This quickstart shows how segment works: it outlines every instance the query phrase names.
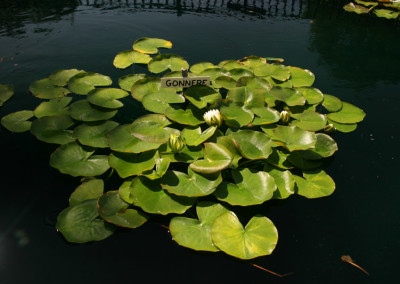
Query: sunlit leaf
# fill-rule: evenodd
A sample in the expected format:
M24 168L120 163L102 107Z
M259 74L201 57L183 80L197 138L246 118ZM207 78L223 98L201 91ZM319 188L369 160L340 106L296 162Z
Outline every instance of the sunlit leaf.
M69 110L69 114L72 118L76 120L88 122L93 121L106 120L114 117L117 112L117 110L105 108L98 107L91 104L86 100L79 100L70 105Z
M143 97L142 102L143 106L148 110L154 113L158 113L163 114L170 106L170 104L177 103L183 103L185 102L185 98L181 95L170 91L161 90L153 93L148 94Z
M148 68L150 72L155 73L159 73L163 72L167 70L174 71L179 71L183 68L187 69L189 68L189 64L180 56L172 54L162 54L155 56L148 64Z
M1 118L1 123L4 127L10 131L15 132L24 132L30 130L32 122L28 120L34 116L34 112L27 110L24 110L9 114Z
M10 84L0 84L0 106L2 106L7 100L11 98L11 97L14 93L14 86Z
M68 130L74 123L70 117L66 115L60 116L48 116L40 118L34 121L31 126L31 133L38 139L44 142L50 143L61 144L66 144L75 141L75 137L73 137L73 130Z
M311 71L297 67L287 66L286 68L290 71L291 77L290 75L290 79L293 85L293 87L305 87L312 86L315 80L315 76Z
M117 68L124 69L130 66L135 63L140 64L146 64L150 62L152 58L148 55L134 50L126 50L117 54L115 58L114 57L113 65Z
M153 150L147 151L140 154L127 153L115 152L110 154L109 159L109 163L112 168L115 169L120 177L125 178L136 175L138 175L145 171L150 170L154 167L156 161L155 159L158 151Z
M76 75L84 72L83 70L73 69L67 69L63 70L59 70L55 72L52 73L49 77L50 80L53 85L60 86L66 86L71 78Z
M205 148L204 149L204 159L193 162L195 163L190 164L190 168L194 171L198 173L205 174L210 174L218 172L228 167L231 163L233 159L233 154L224 146L220 144L212 143L204 143Z
M75 189L72 193L69 199L69 203L71 207L78 204L86 200L95 199L96 199L102 195L104 191L104 184L103 180L99 179L91 179L89 180L84 182Z
M57 98L42 102L34 111L34 115L38 118L45 117L43 116L48 116L67 115L69 112L67 107L70 102L71 102L72 98L70 97L64 97L60 99Z
M361 109L349 103L343 102L343 106L341 110L337 112L328 113L327 118L336 122L346 124L350 124L359 122L363 120L365 116L365 112Z
M191 128L185 128L182 132L181 134L186 141L186 144L192 146L196 146L202 143L212 136L217 128L216 126L213 126L208 128L203 132L201 131L201 127Z
M303 174L304 178L294 175L296 183L296 193L305 197L310 198L318 198L328 196L334 192L335 188L335 184L331 177L322 170L316 170L312 171L304 171Z
M46 99L61 98L70 93L68 89L54 85L52 81L47 78L42 79L37 81L34 81L29 87L30 92L35 96L39 98Z
M252 160L257 159L266 159L272 152L272 147L274 143L267 134L258 131L248 130L241 130L231 133L229 137L233 138L237 145L242 155L247 158Z
M106 135L112 130L118 126L118 123L111 121L100 121L98 122L92 122L84 123L75 128L73 132L73 136L76 137L81 144L93 147L101 148L105 148L109 147Z
M114 109L119 108L123 106L123 105L124 104L117 99L123 98L129 95L126 91L116 88L101 88L93 90L87 94L87 100L92 104L101 107Z
M254 68L254 74L257 76L269 76L273 78L281 81L285 81L289 79L291 74L289 70L283 65L279 64L270 64L266 63L268 64L261 64Z
M137 81L141 79L143 79L148 75L144 74L129 74L119 78L118 83L121 89L128 91L131 91L132 85Z
M68 83L68 88L73 92L80 95L85 95L89 93L90 91L94 90L96 86L108 86L112 84L112 81L110 77L97 73L83 72L77 74L70 79Z
M158 52L158 48L172 48L172 43L169 41L161 39L155 38L145 38L145 37L139 39L135 41L133 45L133 49L142 53L153 54L159 53Z

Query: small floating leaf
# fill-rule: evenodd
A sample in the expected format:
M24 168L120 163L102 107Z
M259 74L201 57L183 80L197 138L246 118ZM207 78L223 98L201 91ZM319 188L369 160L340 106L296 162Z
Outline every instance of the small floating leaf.
M280 113L274 109L267 107L259 107L255 108L252 108L252 110L256 116L251 124L256 125L260 125L271 124L279 121L280 119Z
M133 45L133 49L142 53L153 54L159 53L158 52L158 48L171 48L173 44L169 41L161 39L155 38L141 38L137 40L136 40Z
M152 143L164 143L168 141L171 134L180 134L179 130L171 128L165 127L172 123L163 115L159 114L148 114L150 115L145 115L137 119L132 123L131 127L131 131L134 136L144 141Z
M305 87L312 86L315 80L315 76L311 71L297 67L287 66L286 68L290 71L291 77L290 75L290 79L293 85L293 87Z
M99 179L91 179L88 181L84 182L76 188L69 198L69 202L70 206L73 206L78 204L86 200L93 199L97 199L103 194L104 190L104 184L103 180Z
M50 80L53 85L60 86L66 86L71 78L76 75L84 72L83 70L73 69L67 69L65 70L60 70L52 73L49 77Z
M72 118L76 120L88 122L92 121L107 120L115 116L117 110L98 107L91 104L86 100L79 100L70 105L69 109L69 113Z
M27 110L22 110L24 111L20 111L6 115L6 116L2 117L1 122L2 126L4 127L10 131L15 132L24 132L30 130L32 122L28 120L34 116L34 112Z
M232 153L233 157L233 159L230 166L235 168L238 167L238 163L241 158L242 160L242 156L238 148L236 141L231 138L232 137L225 136L221 136L217 138L217 144L220 144L224 146Z
M332 112L336 112L341 110L343 105L341 100L334 96L325 94L324 97L324 99L322 104L328 111Z
M305 111L299 114L292 114L292 116L297 120L293 120L290 124L298 127L305 130L313 131L317 131L323 129L326 124L326 120L325 116L318 113L314 111L308 110Z
M208 62L202 62L195 64L190 67L190 71L195 74L199 74L200 73L206 69L209 68L214 67L216 66L212 63Z
M83 73L79 73L71 78L68 83L68 88L73 92L80 95L85 95L89 93L91 91L95 89L95 86L108 86L112 84L112 81L110 77L97 73L85 72L81 72Z
M165 110L165 114L169 119L181 124L187 125L194 126L204 123L204 121L203 117L204 111L199 110L194 107L189 106L186 110L169 107Z
M191 128L186 128L183 130L181 135L185 138L187 145L193 146L197 146L205 141L213 135L217 128L216 126L213 126L208 128L203 132L201 132L201 127Z
M294 89L282 87L273 87L269 92L269 94L276 98L278 100L285 102L288 106L303 105L305 104L306 100L299 91L298 91Z
M336 142L328 135L322 133L318 133L316 134L317 142L316 140L315 148L303 151L301 151L301 155L306 159L311 159L311 160L324 158L325 157L329 157L333 155L338 149Z
M284 66L280 64L270 64L266 63L268 64L261 64L254 68L254 74L257 76L269 76L273 78L281 81L285 81L289 79L291 74L289 70Z
M272 147L274 143L267 134L258 131L248 130L241 130L232 133L229 137L233 138L238 146L239 149L243 156L247 158L252 160L257 159L266 159L272 152Z
M318 89L310 87L301 87L295 89L300 92L305 98L308 104L317 104L321 103L324 99L324 96L322 92Z
M131 89L134 83L139 80L142 79L143 79L148 75L144 74L129 74L119 78L118 83L121 89L128 91L131 91Z
M135 63L140 64L148 64L151 60L152 59L149 55L133 50L126 50L117 54L115 58L114 59L113 64L116 68L123 69L124 69L130 66Z
M187 89L184 93L185 97L194 105L199 109L203 108L207 106L207 104L212 104L221 100L222 98L221 94L217 91L210 87L202 85L196 85Z
M282 170L272 167L267 164L264 168L264 172L265 171L274 178L274 180L277 186L277 190L273 192L273 198L278 199L285 199L289 197L290 195L294 194L295 182L294 178L290 171L286 170Z
M143 107L150 111L156 113L164 114L166 110L170 107L170 104L177 103L183 103L185 102L185 98L181 95L170 91L161 90L156 92L145 95L142 100Z
M299 150L304 150L309 149L314 147L316 142L316 137L315 133L304 130L295 126L279 126L272 130L273 135L272 139L280 144L286 148L290 151Z
M100 121L98 122L92 122L84 123L75 128L73 132L73 136L77 138L81 144L93 147L101 148L105 148L109 147L106 134L118 126L118 123L111 121Z
M331 177L324 172L326 171L320 170L315 170L313 171L304 171L303 173L304 179L298 176L294 176L296 183L296 193L305 197L310 198L318 198L328 196L334 192L335 188L335 184Z
M13 85L9 84L0 84L0 106L2 106L7 100L11 98L11 97L14 93L14 89Z
M34 121L31 126L31 133L38 139L45 142L49 143L62 144L66 144L75 141L75 139L72 134L73 132L72 130L68 130L74 123L70 117L66 115L60 116L48 116L40 118Z
M150 72L155 73L157 74L167 70L174 71L179 71L183 68L187 69L189 68L189 64L180 56L172 54L162 54L155 56L148 64L148 68Z
M328 122L334 126L336 130L340 131L341 132L346 133L354 131L357 127L357 125L356 123L352 124L346 124L338 123L334 121L333 121L328 118Z
M145 171L151 170L154 166L156 162L157 151L151 150L152 151L147 151L140 154L126 153L115 152L109 155L109 163L112 168L116 170L120 177L125 178L143 173Z
M343 102L343 106L341 110L337 112L334 112L327 115L327 118L336 122L346 124L350 124L359 122L363 120L365 116L365 112L361 109L349 103Z
M88 101L92 104L105 108L109 108L113 109L122 107L123 105L124 104L117 99L123 98L129 95L126 91L116 88L100 88L92 91L88 93L87 98Z
M233 159L232 153L224 146L219 144L213 143L204 143L205 148L204 151L204 159L195 162L190 164L190 168L194 171L198 173L205 174L210 174L218 172L228 167L231 163Z
M70 102L71 102L72 98L70 97L64 97L60 99L56 98L48 101L42 102L34 111L35 117L40 118L46 116L48 116L67 115L69 112L67 107Z
M61 98L70 93L68 89L54 85L52 81L48 78L44 78L44 79L39 80L32 83L29 88L30 92L35 96L39 98L46 99Z

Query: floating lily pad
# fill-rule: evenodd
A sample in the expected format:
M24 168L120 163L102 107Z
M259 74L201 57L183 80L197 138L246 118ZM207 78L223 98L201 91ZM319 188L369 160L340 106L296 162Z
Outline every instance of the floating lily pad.
M255 125L260 125L271 124L279 121L280 119L280 113L274 109L267 107L255 107L257 108L252 108L252 110L256 116L255 116L253 121L252 124Z
M92 91L88 93L87 98L88 101L92 104L101 107L114 109L119 108L123 106L123 105L124 104L117 99L123 98L129 95L126 91L116 88L100 88Z
M238 146L239 149L242 155L247 158L252 160L257 159L266 159L272 152L273 142L267 134L258 131L248 130L241 130L232 133L229 137L233 138Z
M263 216L257 215L252 218L244 228L237 217L232 211L221 215L215 219L211 228L211 234L213 242L218 248L228 254L241 259L251 259L257 257L271 254L275 248L278 240L278 233L276 228L272 222L267 218Z
M239 68L229 69L230 78L231 76L234 80L238 80L243 77L252 77L254 76L253 72L248 70L249 69Z
M150 150L152 151L147 151L140 154L126 153L115 152L109 155L109 163L112 168L116 170L120 177L125 178L136 175L138 175L145 171L151 170L154 166L156 162L155 158L158 155L156 150Z
M329 113L326 117L336 122L346 124L350 124L359 122L363 120L365 116L365 112L361 109L349 103L343 102L343 106L341 110L337 112Z
M70 102L71 102L72 98L70 97L64 97L60 99L55 98L48 101L42 102L34 111L34 115L38 118L40 118L46 116L50 116L67 115L69 112L67 107Z
M268 64L261 64L254 68L254 74L257 76L261 76L261 77L265 76L269 76L274 79L280 80L281 81L285 81L289 79L291 74L289 70L284 66L280 64L270 64L266 63Z
M247 66L246 65L235 60L229 60L219 63L219 66L223 67L224 69L229 71L235 69L239 69L251 71L251 69Z
M7 100L11 98L11 97L14 93L14 86L10 84L0 84L0 106L2 106Z
M20 111L6 115L6 116L2 117L1 122L2 126L4 127L10 131L15 132L24 132L30 130L32 122L28 120L34 116L34 112L27 110L22 110L24 111Z
M304 179L298 176L294 176L296 183L296 193L305 197L310 198L318 198L328 196L334 192L335 188L335 184L331 177L322 170L315 170L313 171L304 171L303 173Z
M186 145L179 153L173 153L171 149L165 144L160 147L159 151L161 152L161 156L165 158L169 158L172 162L181 162L190 163L195 161L203 157L203 147L201 146L190 146Z
M225 123L229 126L233 127L238 128L242 126L250 124L253 120L254 116L254 113L250 110L244 108L243 104L239 103L231 102L227 103L225 103L221 106L220 111L223 116Z
M196 85L187 89L184 94L187 99L194 105L199 109L203 108L207 106L207 104L212 104L217 102L221 100L222 98L221 94L217 91L210 87L202 85Z
M262 89L250 89L246 87L237 87L237 88L229 90L225 100L227 100L243 106L246 109L251 109L255 107L260 107L264 106L264 100L265 95L264 94L266 91Z
M207 174L199 174L188 168L188 174L183 173L178 171L167 171L161 180L161 184L162 188L173 194L183 196L193 197L204 196L211 194L222 181L221 173Z
M69 198L69 202L70 206L73 206L78 204L86 200L95 199L97 199L103 194L104 190L104 184L103 180L99 179L91 179L85 182L84 182L76 188Z
M35 96L39 98L46 99L61 98L70 93L68 89L54 85L52 81L48 78L47 78L42 79L37 81L34 81L29 87L30 92Z
M129 204L128 204L120 198L118 191L110 191L102 195L98 200L98 207L99 215L105 220L113 224L121 227L132 228L136 228L144 224L148 220L148 216L141 212L135 209L129 208Z
M332 156L338 149L337 144L330 136L322 133L317 133L316 136L317 140L315 146L315 148L303 151L301 151L301 154L303 158L311 160L319 159Z
M314 111L308 110L305 111L299 114L292 114L292 116L297 120L293 120L290 124L298 127L305 130L313 131L317 131L323 129L326 124L326 120L325 116Z
M80 203L65 209L58 215L56 227L62 234L68 242L79 243L84 243L92 241L100 241L112 235L115 230L115 226L105 222L99 218L96 199L89 200L86 200Z
M324 96L322 92L318 89L310 87L301 87L295 89L300 92L305 98L308 104L317 104L321 103L324 99Z
M202 72L203 71L208 68L214 67L216 66L212 63L208 62L202 62L195 64L190 67L190 71L194 73L194 74L198 74Z
M287 160L297 168L301 169L302 170L310 170L319 168L322 166L323 162L322 160L310 160L303 158L302 151L294 151L289 155Z
M220 250L213 244L211 236L211 226L215 219L221 215L229 211L220 204L212 202L201 202L197 204L196 210L199 219L200 220L182 217L176 217L172 218L169 227L172 237L179 245L201 251L210 251L215 252Z
M186 110L169 107L165 110L165 116L174 121L180 124L195 126L204 123L204 121L203 117L204 111L199 110L194 107L189 106Z
M107 120L115 116L117 110L98 107L91 104L86 100L79 100L70 105L69 109L69 113L72 118L76 120L89 122L92 121Z
M140 79L133 84L131 90L132 97L139 101L142 101L143 97L149 94L157 92L161 90L161 79L159 78L150 77L146 78ZM162 91L175 93L177 92L173 89L166 89Z
M228 76L221 76L217 78L216 77L215 81L217 85L223 88L228 89L236 88L236 81L232 78Z
M70 79L74 76L80 73L81 73L85 72L83 70L73 69L66 69L64 70L59 70L55 72L52 73L49 77L50 80L53 85L59 86L63 86L67 85Z
M214 194L219 200L226 202L232 205L247 206L261 204L272 198L274 192L277 188L273 177L267 173L262 171L253 173L249 168L245 168L241 170L232 170L232 176L235 183L227 183L225 182L220 184Z
M84 123L75 128L73 132L73 136L77 138L81 144L93 147L101 148L105 148L109 147L106 134L118 126L118 123L113 121L101 121L99 122Z
M210 76L211 80L214 80L218 78L218 77L225 76L229 76L229 72L223 68L219 67L211 67L202 71L199 75L202 76Z
M186 139L186 144L192 146L196 146L202 143L212 136L217 128L216 126L215 126L207 128L204 132L201 131L201 127L191 128L185 128L182 132L182 137Z
M254 70L257 66L266 64L267 62L266 58L259 57L255 56L248 56L250 57L246 57L238 61L245 65Z
M171 159L167 157L162 157L158 155L155 160L156 160L155 166L155 170L150 171L146 172L143 172L142 175L152 180L158 179L162 178L167 171L171 162Z
M68 130L74 123L70 117L66 115L61 116L48 116L40 118L34 121L31 126L31 133L38 139L45 142L49 143L62 144L66 144L75 141L75 137L73 137L73 130Z
M158 52L158 48L172 48L172 43L169 41L161 39L155 38L141 38L137 40L136 40L133 45L133 49L142 53L153 54L159 53Z
M311 71L297 67L287 66L286 68L289 70L291 74L290 79L293 85L293 87L307 87L312 86L315 80L315 76Z
M155 73L157 74L167 70L174 71L179 71L183 68L187 69L189 68L189 64L180 56L172 54L162 54L155 56L148 64L148 68L150 72Z
M295 126L279 126L272 130L273 135L272 139L280 145L286 147L289 151L300 150L304 150L309 149L314 147L316 142L316 137L315 133L304 130Z
M269 94L276 98L277 100L285 102L288 106L303 105L305 104L306 100L299 91L296 90L291 88L279 87L273 87L269 92Z
M148 64L151 60L152 59L149 55L133 50L126 50L119 53L118 53L114 59L113 64L116 68L123 69L124 69L130 66L135 63L138 64Z
M108 156L102 155L93 155L94 151L92 148L80 146L77 142L73 142L68 144L63 145L58 148L51 154L50 159L50 165L55 168L56 168L62 173L68 174L72 176L97 176L102 174L109 169Z
M84 73L79 73L71 78L68 83L68 88L73 92L80 95L85 95L89 93L91 91L95 89L95 86L108 86L112 84L112 81L110 77L98 73L82 72Z
M292 169L294 166L288 160L290 153L288 150L284 149L280 150L277 148L273 148L273 150L271 154L266 161L270 164L280 169Z
M204 149L204 159L193 162L195 163L190 164L190 168L194 171L201 174L210 174L218 172L228 167L231 163L233 159L232 153L224 146L220 144L212 143L204 143L205 148Z
M351 2L342 7L344 10L348 12L354 12L358 14L365 14L369 13L370 9L365 7L361 5L355 5L355 4Z
M273 196L274 199L285 199L289 197L291 195L295 193L294 189L295 187L295 181L293 176L290 171L286 170L282 170L272 167L267 164L264 168L264 172L265 171L274 178L275 183L277 186L277 190L274 191Z
M356 123L352 124L346 124L338 123L334 121L333 121L328 118L328 122L334 126L336 130L337 130L344 133L348 133L353 131L357 128L357 124Z
M181 95L170 91L162 90L160 91L148 94L143 97L142 102L143 106L148 110L154 113L158 113L162 114L165 113L166 109L168 109L172 103L183 103L185 102L185 98Z
M336 112L341 110L343 106L342 101L336 97L331 95L326 94L325 93L324 98L322 105L329 111L332 112Z
M248 88L249 89L257 89L262 88L260 89L270 90L272 86L271 85L268 81L263 79L264 78L256 77L243 77L238 80L237 81L236 86L239 87L244 86Z
M164 143L168 141L171 134L180 134L179 130L174 129L166 127L172 123L163 115L159 114L148 114L150 115L145 115L137 119L132 123L131 127L131 131L133 135L137 138L146 142L155 143Z
M221 136L217 138L217 144L220 144L224 146L232 153L233 157L230 167L234 167L234 168L238 167L238 163L241 158L242 160L242 156L238 148L236 141L231 138L232 137L225 136Z
M119 78L118 83L121 89L128 91L131 91L131 89L134 83L139 80L142 79L146 78L147 75L145 74L129 74Z

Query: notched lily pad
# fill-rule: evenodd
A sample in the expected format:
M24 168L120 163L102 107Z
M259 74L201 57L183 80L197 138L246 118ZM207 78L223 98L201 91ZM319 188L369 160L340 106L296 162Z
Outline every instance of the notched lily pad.
M124 104L117 99L123 98L129 95L126 91L116 88L101 88L93 90L92 91L88 93L87 98L88 101L92 104L100 107L114 109L119 108L123 106L123 105Z
M38 118L40 118L46 116L50 116L67 115L69 112L67 107L70 102L71 102L72 98L70 97L64 97L60 99L56 98L48 101L42 102L39 106L38 105L34 111L34 115Z
M133 122L131 126L131 131L133 135L137 138L146 142L155 143L164 143L168 141L171 134L180 134L179 130L174 129L166 127L172 123L163 115L159 114L151 114L140 117Z
M295 175L294 177L296 182L296 193L305 197L310 198L318 198L328 196L334 192L335 188L335 184L331 177L324 172L326 171L320 170L315 170L313 171L304 171L303 174L304 178Z
M279 126L272 130L272 136L270 135L274 142L286 148L290 151L299 150L304 150L309 149L314 147L316 142L316 137L315 133L308 131L302 129L295 126Z
M348 124L357 123L363 120L365 116L365 112L361 109L349 103L343 102L343 106L340 111L336 112L329 113L327 116L329 119L339 123Z
M24 132L30 130L32 122L28 120L34 116L33 112L29 110L22 110L24 111L20 111L6 115L6 116L2 117L1 122L2 126L4 127L10 131L15 132Z
M186 60L185 60L180 56L172 54L162 54L155 56L148 64L148 68L150 72L155 73L157 74L167 70L174 71L179 71L183 68L188 69L189 65Z
M14 93L14 86L10 84L0 84L0 106L1 106L8 100L9 100Z
M120 177L125 178L136 175L138 175L153 168L156 162L157 151L151 150L152 151L147 151L140 154L125 153L117 152L110 154L109 159L109 163L112 168L116 170Z
M59 70L55 72L52 73L49 77L50 80L53 85L60 86L66 86L71 78L76 75L84 72L83 70L73 69L65 69L63 70Z
M286 68L290 71L291 77L290 75L290 79L293 85L293 87L307 87L312 86L315 80L315 76L311 71L297 67L287 66Z
M212 104L217 102L221 100L222 98L221 94L217 91L210 87L202 85L196 85L187 89L184 94L187 99L194 105L199 109L203 108L207 106L207 104Z
M233 154L224 146L220 144L212 143L204 143L205 148L204 149L204 159L193 162L195 163L190 164L190 168L194 171L201 174L210 174L218 172L228 167L231 163L233 159Z
M183 138L185 138L187 145L192 146L197 146L205 141L211 137L215 132L217 128L216 126L213 126L208 128L203 132L201 131L201 127L191 128L187 128L183 129L182 134Z
M241 130L231 133L229 137L233 138L238 146L239 149L242 155L247 158L252 160L259 159L266 159L272 152L273 142L267 134L258 131L248 130Z
M116 115L117 110L99 107L91 104L86 100L79 100L70 105L69 110L69 114L73 119L81 121L89 122L93 121L106 120L110 119Z
M40 118L34 121L31 126L31 133L38 139L44 142L50 143L61 144L66 144L75 141L72 130L68 130L74 123L70 117L66 115L60 116L48 116Z
M181 95L170 91L163 90L148 94L143 97L142 102L143 106L148 110L154 113L164 114L166 110L170 107L170 104L180 103L184 103L185 102L185 98Z
M149 55L133 50L126 50L119 53L118 53L114 59L113 64L116 68L123 69L124 69L130 66L135 63L138 64L148 64L151 60L152 59Z
M70 206L73 206L78 204L86 200L95 199L97 199L103 194L104 190L104 183L102 179L91 179L89 180L84 182L76 188L69 198L69 202Z
M172 43L169 41L163 39L153 38L145 38L145 37L139 39L135 41L133 45L133 49L139 52L144 53L150 54L154 54L158 53L158 48L172 48Z
M109 147L106 135L112 130L118 126L118 123L113 121L101 121L99 122L92 122L84 123L75 128L73 132L73 136L77 138L81 144L93 147L101 148L105 148Z
M49 78L45 78L37 81L34 81L29 87L30 92L35 96L42 99L46 99L61 98L70 93L68 89L55 85L54 84Z
M118 83L121 89L125 90L126 91L131 91L131 89L134 83L139 80L142 79L146 78L148 76L145 74L129 74L124 76L123 76L118 79Z
M86 72L82 72L77 74L70 79L68 83L68 88L73 92L80 95L85 95L89 93L90 91L94 90L96 86L108 86L112 84L112 81L110 77L98 73Z

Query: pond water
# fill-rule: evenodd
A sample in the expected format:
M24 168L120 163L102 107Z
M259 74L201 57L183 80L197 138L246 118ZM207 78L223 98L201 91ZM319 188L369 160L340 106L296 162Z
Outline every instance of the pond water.
M154 220L135 230L120 231L105 241L82 245L67 244L54 227L57 214L66 207L69 195L80 181L62 174L48 165L49 154L57 147L37 141L30 133L14 134L0 128L1 176L0 220L0 283L109 283L120 279L153 283L201 283L269 281L283 283L396 283L400 249L400 184L398 174L400 136L398 131L400 98L400 56L400 22L347 13L342 10L344 2L322 0L186 1L160 0L156 1L72 0L46 1L2 0L0 6L0 82L15 84L16 95L0 109L0 117L20 109L32 109L40 102L27 91L30 82L46 77L57 69L77 68L109 75L115 80L130 71L117 70L111 65L115 54L130 47L135 39L146 36L164 38L175 43L172 52L181 55L191 64L203 61L219 62L226 59L239 59L249 55L285 58L285 64L310 69L316 76L315 86L325 93L332 94L365 110L367 116L354 133L334 135L340 149L326 170L336 182L336 192L328 198L308 200L300 196L293 196L286 201L268 202L254 210L269 217L279 230L279 242L273 254L252 262L279 273L295 272L282 280L248 264L219 253L200 253L178 246L162 226L167 219ZM130 109L119 115L118 119L131 121L144 111L130 99ZM369 277L354 267L339 260L346 253L370 273ZM108 189L117 189L118 185L107 184Z

